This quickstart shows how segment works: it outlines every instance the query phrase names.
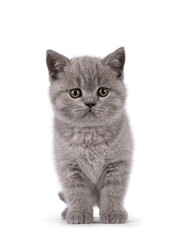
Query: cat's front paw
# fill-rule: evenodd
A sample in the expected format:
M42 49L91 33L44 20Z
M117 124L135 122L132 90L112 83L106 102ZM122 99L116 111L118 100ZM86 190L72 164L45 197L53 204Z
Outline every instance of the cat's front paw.
M102 213L102 215L100 217L101 222L104 223L125 223L127 221L128 215L126 211L127 210L121 209L123 210L107 210L106 212Z
M93 215L90 213L85 211L81 211L72 210L68 211L66 218L67 222L71 224L79 224L92 223L93 221Z

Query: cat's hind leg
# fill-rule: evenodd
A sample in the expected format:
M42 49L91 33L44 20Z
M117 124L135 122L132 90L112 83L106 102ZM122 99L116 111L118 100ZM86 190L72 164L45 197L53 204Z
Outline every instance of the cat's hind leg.
M66 216L68 211L68 207L66 208L65 208L61 214L62 219L66 219ZM63 192L59 192L58 194L60 199L64 202L66 203L66 200L64 195Z
M58 194L60 199L64 202L67 203L64 195L63 192L59 192Z
M67 211L68 213L68 208L65 208L61 214L62 219L66 219Z

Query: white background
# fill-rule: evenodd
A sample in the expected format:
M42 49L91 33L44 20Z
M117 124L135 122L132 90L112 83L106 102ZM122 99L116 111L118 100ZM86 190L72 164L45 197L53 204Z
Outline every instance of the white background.
M180 239L179 223L180 219L180 195L179 191L180 175L180 115L179 111L180 95L180 12L179 1L162 1L128 0L120 1L93 0L35 1L7 1L0 1L0 113L0 196L0 231L1 239L87 239L99 237L103 239L173 239ZM45 53L47 49L53 49L70 58L75 56L88 54L103 57L121 46L125 46L126 52L125 80L128 90L127 108L130 118L135 142L134 163L128 193L126 199L126 205L129 215L129 223L122 225L108 225L98 224L98 211L95 209L95 223L90 225L69 225L61 219L60 214L65 205L58 199L57 193L60 188L54 168L52 153L52 135L53 115L48 96L48 74L45 61Z

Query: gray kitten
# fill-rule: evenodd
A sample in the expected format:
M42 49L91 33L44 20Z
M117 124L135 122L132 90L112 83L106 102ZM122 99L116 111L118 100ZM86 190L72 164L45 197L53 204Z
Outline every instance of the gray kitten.
M54 147L56 166L59 178L63 188L63 193L60 193L60 198L66 202L68 206L61 215L69 223L93 223L93 206L95 202L100 208L100 221L103 223L123 223L127 221L127 213L123 206L123 202L128 182L129 175L131 167L132 151L132 139L127 116L124 108L126 96L126 91L123 79L123 71L125 60L125 53L124 48L120 48L103 59L87 56L74 58L70 60L64 56L51 50L47 50L47 64L51 83L49 91L54 113Z

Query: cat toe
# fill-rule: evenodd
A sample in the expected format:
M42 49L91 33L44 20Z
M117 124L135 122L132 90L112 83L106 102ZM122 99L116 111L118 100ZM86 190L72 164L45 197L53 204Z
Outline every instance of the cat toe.
M127 220L128 216L126 210L122 209L124 210L109 210L102 214L100 218L101 222L104 223L125 223Z
M80 211L69 211L67 214L66 219L68 223L73 224L80 224L91 223L93 222L93 218L92 214L88 213L90 212Z

